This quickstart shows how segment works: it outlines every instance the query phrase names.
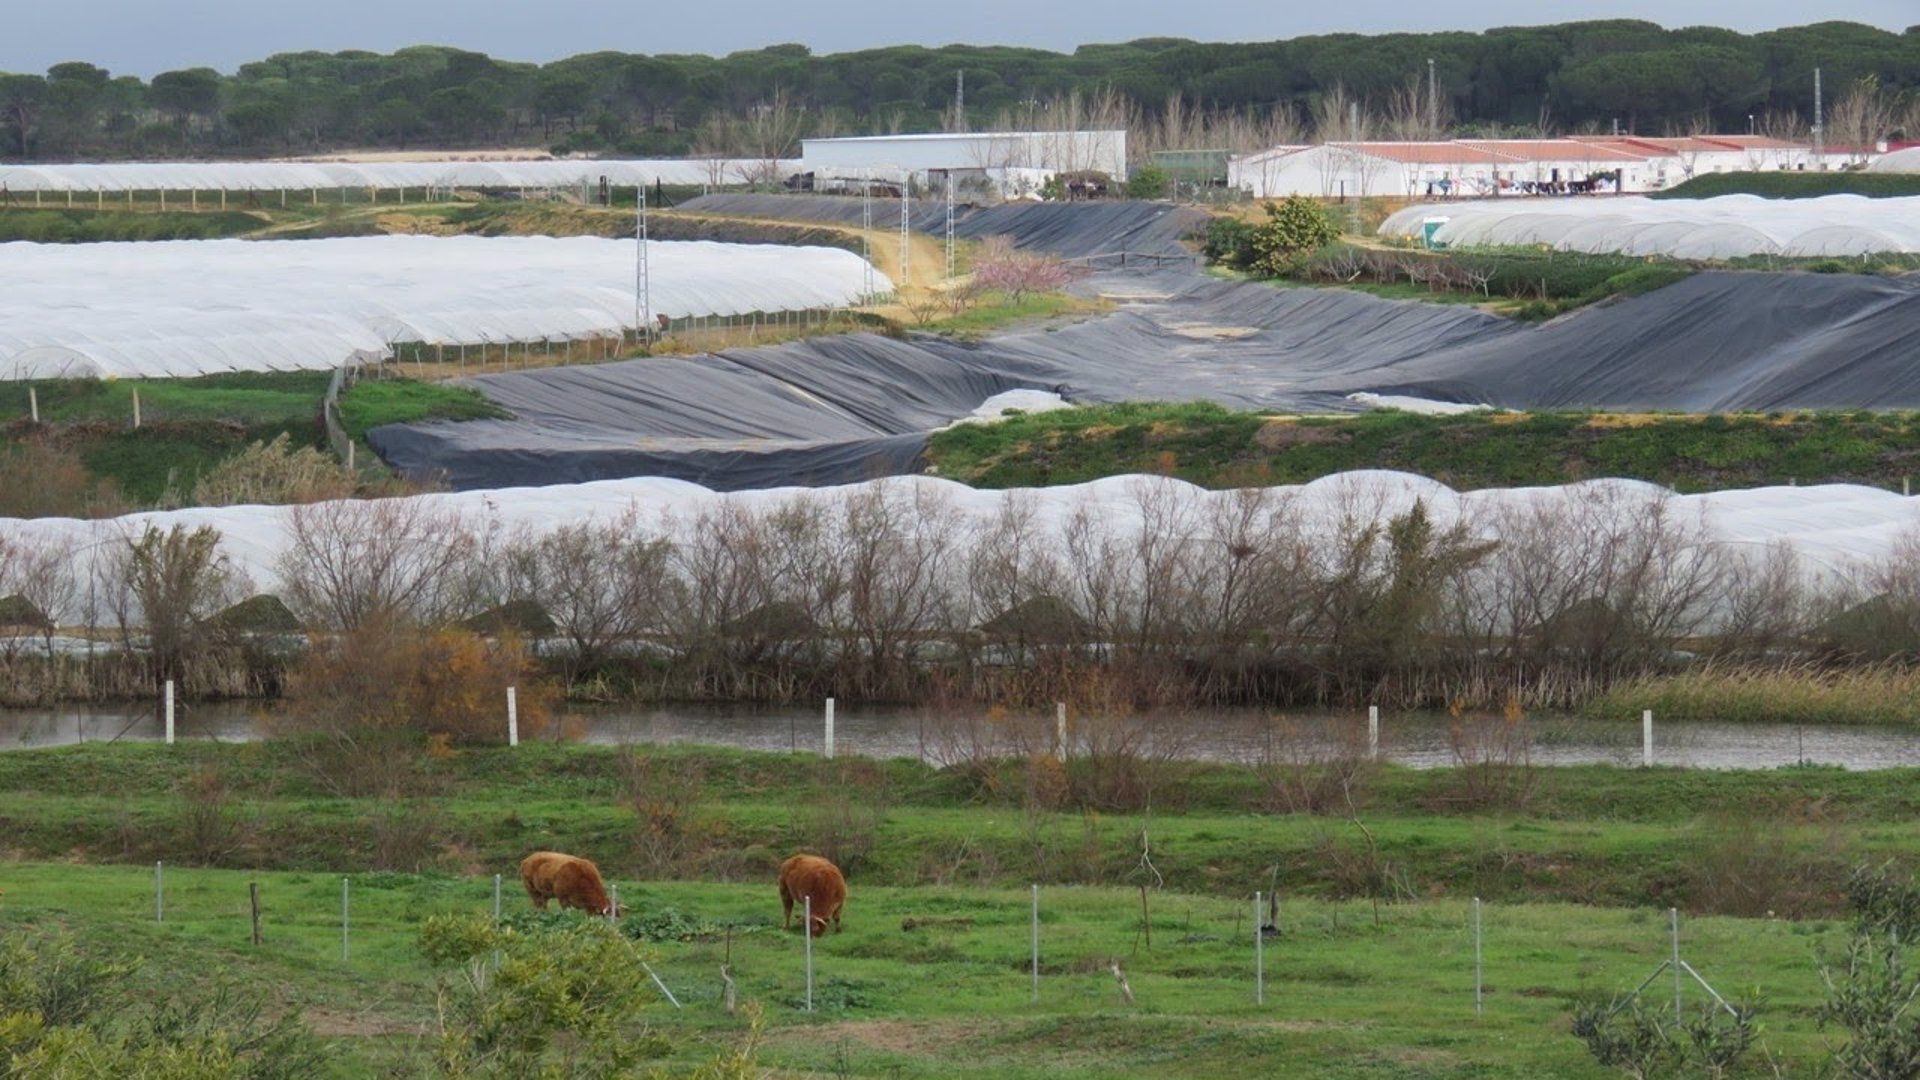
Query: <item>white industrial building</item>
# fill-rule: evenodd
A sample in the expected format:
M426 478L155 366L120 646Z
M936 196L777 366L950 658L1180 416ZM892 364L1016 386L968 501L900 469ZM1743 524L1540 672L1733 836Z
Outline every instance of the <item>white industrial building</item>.
M1488 197L1578 191L1634 193L1663 190L1698 175L1722 172L1798 170L1813 167L1811 150L1804 146L1760 136L1704 136L1673 138L1576 136L1552 139L1339 142L1310 146L1282 146L1231 160L1228 183L1259 198L1298 195L1334 198L1353 196L1421 197L1444 196Z
M1127 176L1126 131L1080 131L946 133L803 139L800 172L812 174L816 188L844 186L871 179L897 182L905 178L922 188L944 185L950 175L959 188L986 188L1006 197L1034 193L1051 177L1065 173L1098 172L1119 180Z

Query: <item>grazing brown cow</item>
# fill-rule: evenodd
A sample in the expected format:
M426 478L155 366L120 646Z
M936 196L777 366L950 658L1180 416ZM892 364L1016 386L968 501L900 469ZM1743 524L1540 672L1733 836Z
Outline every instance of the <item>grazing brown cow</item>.
M803 854L790 857L779 868L779 888L783 909L783 928L789 927L795 905L809 899L812 925L808 928L811 936L818 937L824 934L828 921L832 922L837 933L841 928L841 915L846 897L846 886L843 875L833 863L821 857Z
M587 859L557 852L541 851L528 855L520 864L521 878L529 896L536 907L545 910L550 899L557 899L562 909L574 908L596 915L616 915L596 865Z

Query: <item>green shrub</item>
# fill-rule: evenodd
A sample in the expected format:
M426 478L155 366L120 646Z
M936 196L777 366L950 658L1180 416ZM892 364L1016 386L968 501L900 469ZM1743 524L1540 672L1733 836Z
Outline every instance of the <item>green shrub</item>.
M1253 244L1255 226L1238 218L1228 217L1216 217L1206 227L1203 243L1203 254L1211 262L1241 267L1250 267L1255 254Z
M439 980L440 1028L434 1062L440 1075L612 1077L632 1075L639 1063L665 1054L666 1040L644 1031L644 1010L656 994L632 944L600 919L579 919L559 929L524 934L498 929L485 919L444 916L427 920L422 932L422 951L435 965L454 967Z
M1155 166L1147 165L1135 170L1127 182L1125 190L1128 198L1145 200L1165 198L1170 190L1171 182L1167 172Z
M1315 201L1301 196L1291 196L1279 204L1267 203L1268 221L1255 229L1252 241L1255 257L1248 267L1258 273L1278 277L1290 272L1302 258L1331 244L1339 238L1340 231L1324 209Z

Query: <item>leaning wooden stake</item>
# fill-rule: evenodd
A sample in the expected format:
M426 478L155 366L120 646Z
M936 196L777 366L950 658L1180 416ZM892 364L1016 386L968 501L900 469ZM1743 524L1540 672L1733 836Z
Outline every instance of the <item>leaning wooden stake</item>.
M736 986L731 974L731 950L732 928L728 927L726 937L726 948L724 961L719 969L723 984L723 1001L726 1012L732 1014L736 1011L737 997Z
M249 882L252 937L252 944L258 946L262 944L261 919L261 911L259 887L258 882Z
M1110 969L1117 982L1119 990L1124 1002L1129 1005L1133 1005L1135 1000L1128 981L1118 960L1111 961Z

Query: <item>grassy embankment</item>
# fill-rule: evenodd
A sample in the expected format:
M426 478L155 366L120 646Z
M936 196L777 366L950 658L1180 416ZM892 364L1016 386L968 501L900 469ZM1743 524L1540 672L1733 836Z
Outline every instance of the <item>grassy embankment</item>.
M180 504L200 477L249 445L285 434L294 446L325 447L319 414L329 372L263 372L226 374L187 379L41 381L31 384L38 400L41 425L31 424L28 383L0 383L0 460L21 453L31 445L50 446L77 459L91 480L108 483L122 504L134 508ZM398 381L368 381L354 386L341 402L348 426L355 436L378 424L443 417L457 419L498 413L474 392L449 386ZM142 427L133 428L133 395L139 393Z
M1920 196L1920 176L1855 172L1830 171L1826 172L1779 172L1719 173L1697 176L1674 187L1648 196L1653 199L1681 199L1708 198L1733 194L1752 194L1770 198L1807 198L1839 194L1853 194L1876 198Z
M700 843L682 864L649 872L616 749L538 744L421 760L408 800L335 797L309 776L286 743L253 746L90 747L0 755L0 814L12 837L0 926L66 926L91 948L146 954L148 987L175 992L225 981L297 1006L340 1043L340 1075L420 1058L433 1007L429 972L411 946L421 919L439 911L487 912L493 873L506 874L508 911L521 908L512 865L525 850L548 846L594 854L639 919L675 910L694 931L641 946L687 1007L654 1011L659 1029L689 1061L738 1034L745 1021L719 1010L720 925L736 926L730 954L744 999L763 1003L770 1031L761 1062L799 1075L1038 1076L1239 1076L1254 1068L1333 1077L1603 1076L1566 1031L1566 1014L1579 997L1624 992L1652 970L1667 949L1659 907L1823 914L1847 861L1913 850L1915 787L1911 773L1546 770L1524 809L1473 807L1458 799L1467 774L1384 769L1356 794L1398 895L1377 912L1356 883L1331 880L1366 852L1359 828L1342 818L1261 813L1255 773L1223 765L1186 767L1153 815L1032 810L920 765L685 749L658 752L663 774L698 777L678 808ZM1826 921L1688 915L1687 957L1725 992L1766 995L1767 1049L1796 1074L1819 1057L1817 949L1839 943ZM770 868L788 849L838 844L853 887L844 932L816 942L818 1012L801 1013L801 940L779 932ZM1252 1003L1250 892L1279 884L1281 935L1267 940L1267 1004ZM1473 1020L1468 897L1486 896L1486 1019ZM1042 884L1042 998L1028 1003L1028 892ZM1141 829L1167 885L1151 894L1151 944L1140 928ZM232 801L218 808L178 794L215 769ZM353 881L352 956L339 959L340 874ZM265 945L247 944L247 881L262 883ZM167 922L153 923L152 859L168 859ZM1122 962L1139 1002L1123 1006L1106 965ZM213 862L246 870L177 868L210 838ZM369 869L417 860L425 874ZM906 931L904 918L951 920Z
M935 434L928 457L938 475L989 488L1069 484L1129 473L1167 474L1207 487L1297 483L1349 469L1388 467L1426 475L1460 489L1561 483L1595 477L1631 477L1690 491L1789 483L1856 482L1898 490L1904 477L1920 474L1920 415L1901 413L1808 413L1723 415L1546 413L1482 413L1440 417L1385 411L1338 417L1277 417L1201 403L1094 406L1015 417L996 425L964 425Z

